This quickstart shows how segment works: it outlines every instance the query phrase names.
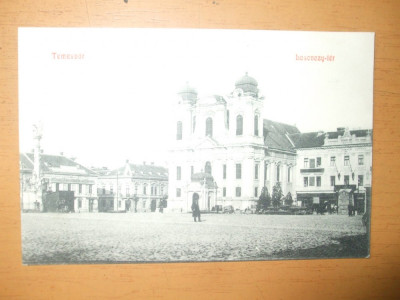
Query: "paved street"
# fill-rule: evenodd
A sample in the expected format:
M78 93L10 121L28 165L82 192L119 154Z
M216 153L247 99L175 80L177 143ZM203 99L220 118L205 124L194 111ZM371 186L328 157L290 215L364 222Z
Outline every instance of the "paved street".
M237 214L227 215L203 214L201 223L195 223L189 214L130 213L108 214L104 213L40 214L26 214L22 215L23 262L27 264L64 263L117 262L193 261L255 260L280 258L279 253L287 253L291 251L303 251L298 253L307 253L306 249L338 246L340 238L351 236L359 236L365 232L359 215L354 217L331 215L280 216L274 215L245 215ZM347 254L338 252L338 256Z

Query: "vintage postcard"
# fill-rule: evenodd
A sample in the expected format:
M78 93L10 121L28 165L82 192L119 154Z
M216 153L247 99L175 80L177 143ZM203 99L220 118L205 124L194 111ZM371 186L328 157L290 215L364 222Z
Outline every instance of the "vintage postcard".
M288 259L369 257L372 168L374 33L245 30L60 28L19 28L19 46L20 203L22 228L22 263L27 264L77 264L112 263L234 261Z

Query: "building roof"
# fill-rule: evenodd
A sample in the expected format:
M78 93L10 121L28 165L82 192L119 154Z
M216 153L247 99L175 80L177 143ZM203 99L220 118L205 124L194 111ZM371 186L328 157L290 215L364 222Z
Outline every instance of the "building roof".
M296 126L285 124L265 119L263 120L264 138L264 143L268 148L289 151L294 151L294 146L288 136L294 134L300 134L300 132Z
M244 94L245 93L249 92L257 94L258 92L258 82L253 78L249 76L248 75L247 71L246 74L235 82L235 88L239 88L243 90Z
M40 166L43 173L65 174L78 175L85 175L96 176L97 174L93 171L76 162L73 160L62 155L58 155L40 154ZM20 156L21 169L32 171L34 168L34 157L33 153L21 153Z
M193 103L194 102L197 100L197 93L196 89L192 87L187 83L186 82L185 86L177 93L181 96L182 100Z
M118 168L102 175L109 176L128 176L139 179L165 180L168 180L168 170L163 167L150 164L151 165L145 164L136 164L128 163L123 167Z
M345 130L342 128L338 128L338 130L334 132L324 132L320 131L318 132L298 133L290 134L289 136L296 148L300 149L303 148L311 148L320 147L325 145L325 139L327 136L329 140L337 139L340 135L341 137L345 134ZM370 134L372 134L372 130L363 129L361 130L354 130L348 131L352 137L353 135L357 138L367 137Z

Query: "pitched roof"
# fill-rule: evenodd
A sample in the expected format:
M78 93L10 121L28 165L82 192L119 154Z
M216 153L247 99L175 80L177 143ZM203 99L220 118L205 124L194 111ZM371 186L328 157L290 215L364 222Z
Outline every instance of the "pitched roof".
M264 138L264 144L272 149L291 151L295 150L288 136L294 134L300 133L296 126L294 126L265 119L263 120Z
M132 177L140 179L150 179L167 180L168 178L168 170L165 168L160 166L143 164L142 165L129 163L131 174ZM109 176L125 175L124 174L127 166L125 165L126 166L115 169L104 175Z
M344 136L344 130L340 130L333 132L316 132L300 133L290 134L289 137L293 142L296 148L312 148L324 146L325 137L327 133L329 139L336 139L340 136ZM351 130L349 135L355 135L356 138L363 137L367 137L368 133L372 135L372 130L363 129L361 130Z
M320 147L324 145L325 134L320 132L309 132L307 133L297 133L289 135L290 138L294 144L296 148L303 148Z
M80 164L66 157L61 155L57 155L41 154L40 159L40 165L42 172L49 173L65 173L77 175L87 175L96 176L96 173ZM21 153L20 156L20 161L24 169L33 170L34 166L33 164L34 160L34 156L33 153Z

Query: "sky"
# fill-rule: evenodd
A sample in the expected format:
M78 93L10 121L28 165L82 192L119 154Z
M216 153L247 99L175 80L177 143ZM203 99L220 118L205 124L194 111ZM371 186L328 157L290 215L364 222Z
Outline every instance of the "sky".
M373 79L374 33L303 32L248 30L155 29L59 28L19 28L19 106L20 152L28 152L33 148L32 125L40 122L43 129L42 146L44 153L55 154L62 152L87 166L115 168L124 164L127 159L135 163L152 162L165 165L167 158L167 150L173 145L175 134L174 106L178 100L178 92L187 82L197 90L200 97L215 94L226 96L233 92L235 82L246 73L257 80L260 93L265 96L263 118L298 126L301 132L320 131L334 131L337 127L362 128L373 129ZM301 56L335 57L330 61L299 60ZM57 54L74 54L83 55L83 59L57 59Z

